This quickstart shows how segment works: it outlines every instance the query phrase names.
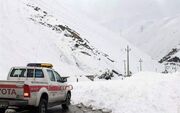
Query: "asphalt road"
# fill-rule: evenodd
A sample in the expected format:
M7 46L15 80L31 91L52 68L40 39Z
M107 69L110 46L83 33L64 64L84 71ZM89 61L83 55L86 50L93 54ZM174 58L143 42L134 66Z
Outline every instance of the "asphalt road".
M106 113L101 111L102 110L92 110L92 108L85 107L85 106L71 105L69 108L69 110L65 111L60 107L62 106L59 106L52 108L48 110L48 113ZM105 112L108 113L110 112Z
M73 105L69 106L69 109L67 110L63 110L61 106L58 106L48 109L48 113L111 113L111 111L109 110L93 109L91 107L87 107L81 104L77 105ZM27 111L15 112L16 113L30 113L32 112L25 110ZM7 112L10 113L15 113L13 112Z

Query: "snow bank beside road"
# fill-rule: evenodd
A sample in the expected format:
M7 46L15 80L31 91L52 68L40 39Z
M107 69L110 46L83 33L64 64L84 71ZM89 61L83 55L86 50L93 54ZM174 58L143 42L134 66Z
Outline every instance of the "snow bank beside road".
M83 103L86 105L91 105L96 107L97 108L105 108L112 109L113 113L178 113L178 107L180 107L180 73L164 75L162 74L143 72L145 73L140 73L133 76L133 77L122 80L104 81L92 82L88 82L74 83L74 89L72 93L72 99L74 103Z

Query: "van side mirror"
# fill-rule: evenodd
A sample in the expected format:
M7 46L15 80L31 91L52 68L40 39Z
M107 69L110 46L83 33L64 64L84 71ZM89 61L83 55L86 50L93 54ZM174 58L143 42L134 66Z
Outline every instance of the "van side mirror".
M61 80L57 80L57 82L63 83L67 82L67 78L65 77L61 77Z
M65 82L67 82L67 78L66 77L62 77L63 84Z

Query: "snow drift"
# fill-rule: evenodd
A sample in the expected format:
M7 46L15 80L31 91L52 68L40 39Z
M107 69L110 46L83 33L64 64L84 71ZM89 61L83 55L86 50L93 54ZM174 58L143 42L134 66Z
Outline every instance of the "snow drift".
M74 87L72 97L73 102L77 104L82 103L88 106L91 106L95 108L99 108L103 109L103 108L112 110L112 113L179 113L180 107L180 89L179 85L180 77L180 73L170 74L161 74L157 73L143 72L144 73L140 73L136 74L129 78L127 78L123 80L101 81L95 82L88 82L74 83L73 85Z

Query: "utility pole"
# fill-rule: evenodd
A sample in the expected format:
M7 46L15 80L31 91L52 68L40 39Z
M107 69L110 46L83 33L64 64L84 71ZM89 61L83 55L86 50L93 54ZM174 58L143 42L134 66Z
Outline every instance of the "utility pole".
M126 50L125 48L125 50L127 53L127 76L130 76L129 65L129 53L131 50L128 45Z
M143 61L140 57L139 63L140 61L140 71L142 71L142 63Z
M126 60L123 60L124 64L124 76L126 76Z

